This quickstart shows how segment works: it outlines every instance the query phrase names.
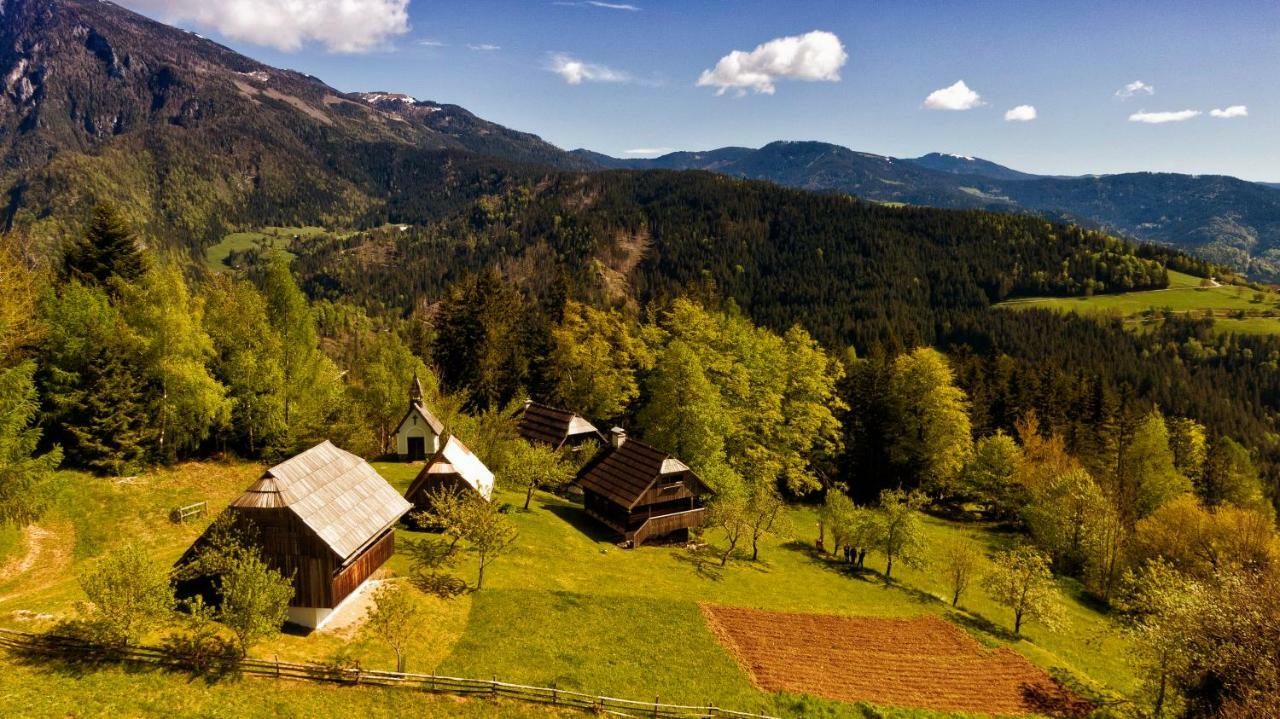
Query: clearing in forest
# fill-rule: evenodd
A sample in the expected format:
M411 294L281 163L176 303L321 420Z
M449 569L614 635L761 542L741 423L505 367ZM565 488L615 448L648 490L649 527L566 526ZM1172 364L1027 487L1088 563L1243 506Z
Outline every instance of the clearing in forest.
M909 708L1002 715L1044 714L1062 716L1081 716L1091 708L1020 655L1007 648L988 650L959 628L933 615L907 619L866 618L780 612L702 605L710 627L762 690L810 694L835 699Z

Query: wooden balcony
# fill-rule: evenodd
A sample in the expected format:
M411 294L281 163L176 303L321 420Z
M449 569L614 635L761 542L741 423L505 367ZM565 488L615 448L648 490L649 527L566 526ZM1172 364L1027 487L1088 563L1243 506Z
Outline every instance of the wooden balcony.
M698 508L667 514L650 516L641 526L634 530L625 532L626 541L632 548L640 546L647 538L665 535L677 531L701 526L705 517L705 508Z

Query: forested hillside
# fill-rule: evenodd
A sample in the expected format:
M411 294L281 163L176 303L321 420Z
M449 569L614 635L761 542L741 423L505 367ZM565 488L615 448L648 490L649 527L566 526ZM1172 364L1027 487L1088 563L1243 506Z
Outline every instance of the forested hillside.
M169 248L198 250L238 224L327 224L351 222L396 190L383 182L391 167L412 153L411 161L433 169L448 165L450 154L431 156L430 151L497 153L512 161L575 166L578 162L539 138L485 122L458 107L392 99L384 93L343 94L311 76L267 66L201 37L150 20L111 3L94 0L9 0L4 6L0 35L0 223L6 230L21 229L44 249L55 253L63 235L81 232L95 200L113 200L130 226Z
M1230 177L1141 172L1099 176L1057 177L1029 175L979 159L936 154L908 160L852 150L828 142L772 142L758 149L725 148L703 152L678 152L652 159L617 160L575 150L581 159L595 162L598 166L640 169L703 169L733 176L767 180L808 190L845 192L873 200L945 207L1027 212L1083 224L1134 239L1172 246L1263 279L1277 278L1277 249L1280 245L1280 198L1263 185Z

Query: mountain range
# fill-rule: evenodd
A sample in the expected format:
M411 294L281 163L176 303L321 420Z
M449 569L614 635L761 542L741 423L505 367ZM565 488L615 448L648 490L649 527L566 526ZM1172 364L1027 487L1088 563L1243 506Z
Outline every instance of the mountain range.
M875 201L1000 211L1031 211L1053 219L1077 222L1143 241L1171 245L1260 278L1280 280L1280 196L1276 186L1223 176L1147 172L1091 176L1046 176L1022 172L979 158L937 153L906 159L861 152L830 143L779 141L757 149L730 147L702 152L677 152L650 159L618 159L579 149L574 155L605 168L705 170L747 178L760 179L808 190L845 192Z
M620 159L584 150L564 151L534 135L491 123L461 108L387 91L344 93L311 76L267 66L193 33L163 25L108 2L96 0L8 0L0 6L0 221L6 230L21 230L38 245L52 246L79 228L94 200L113 199L137 227L180 246L200 248L234 227L250 224L354 224L390 216L399 205L455 202L459 195L481 193L508 172L540 173L606 170L701 170L815 191L848 193L878 202L1035 213L1057 220L1068 220L1136 239L1172 245L1267 280L1280 278L1280 188L1227 177L1153 173L1063 177L1032 175L977 158L938 154L903 160L820 142L774 142L757 149L729 147L703 152L678 152L651 159Z

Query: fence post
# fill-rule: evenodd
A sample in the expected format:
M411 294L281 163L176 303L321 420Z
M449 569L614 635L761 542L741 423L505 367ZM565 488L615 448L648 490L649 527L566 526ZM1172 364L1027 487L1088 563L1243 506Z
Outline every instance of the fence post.
M275 678L278 680L280 677L280 663L278 653L274 654L275 668Z
M498 684L496 674L493 677L491 684L491 697L496 697L497 695Z
M655 696L653 711L653 715L654 719L657 719L658 715L659 702L660 696Z
M433 694L436 690L436 676L433 671L431 675L430 686L430 690Z
M551 689L553 705L554 706L558 705L558 694L556 685L553 683Z

